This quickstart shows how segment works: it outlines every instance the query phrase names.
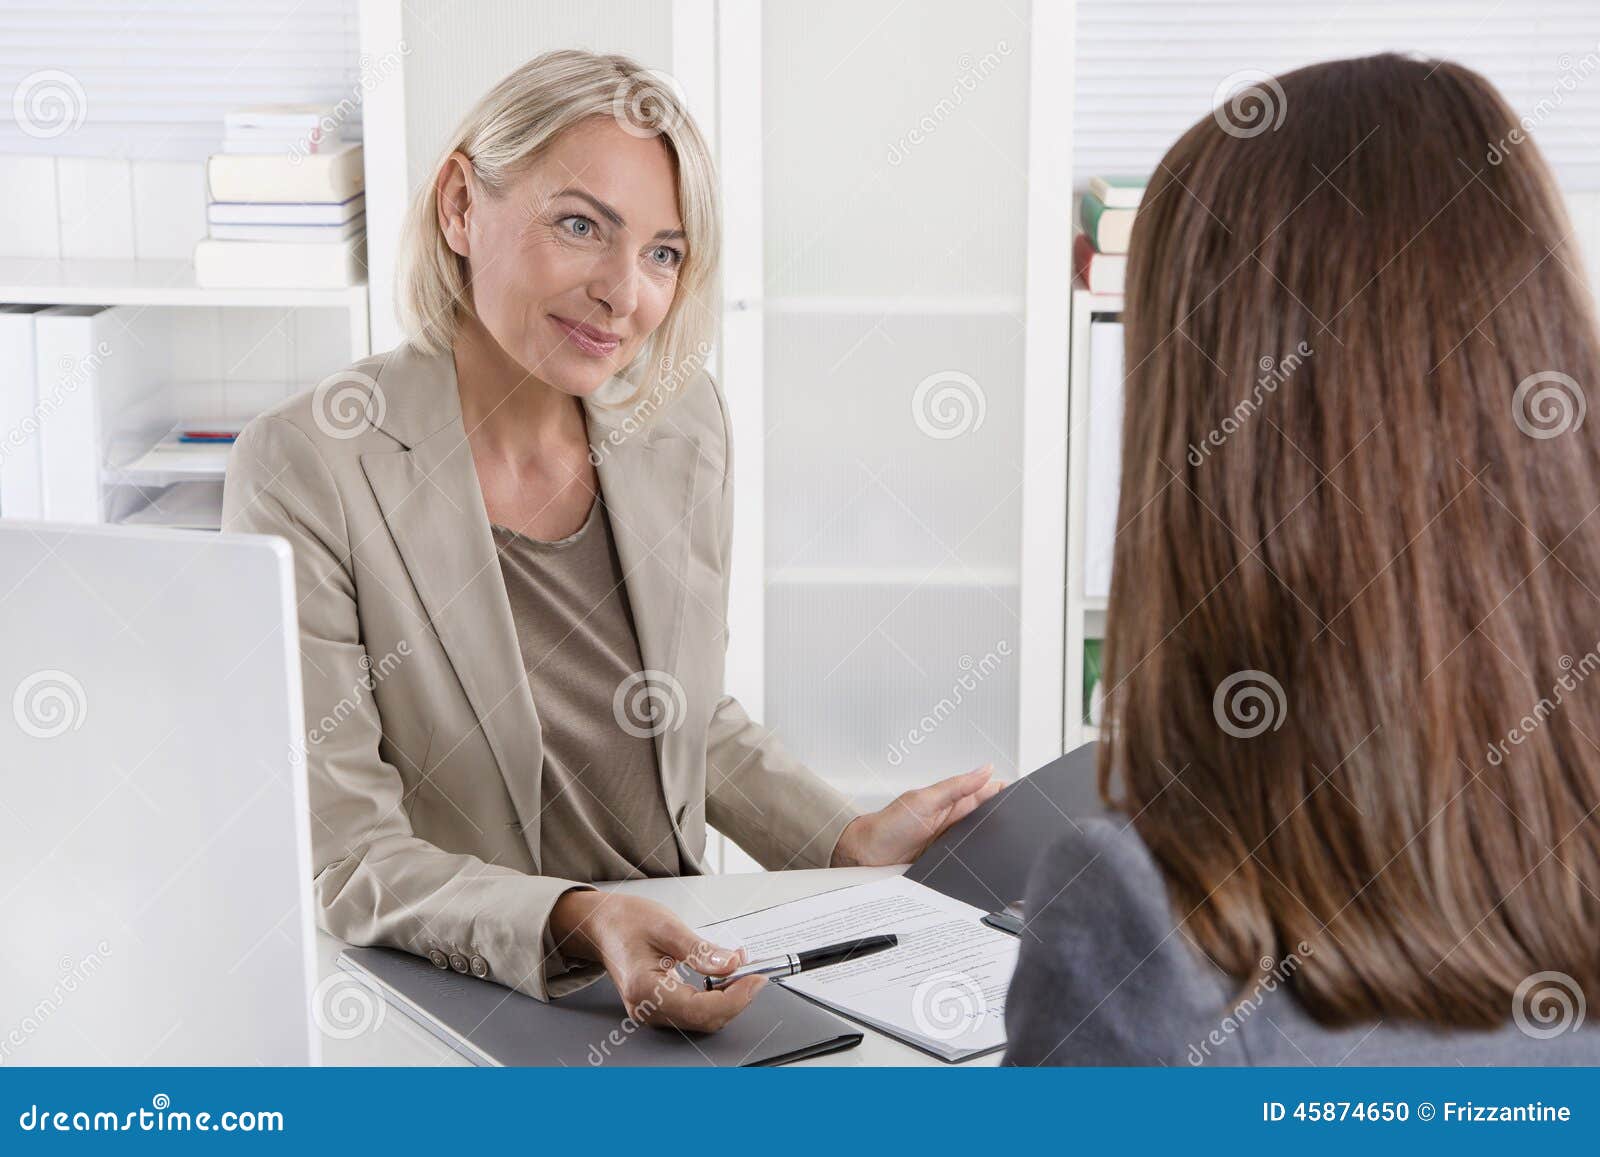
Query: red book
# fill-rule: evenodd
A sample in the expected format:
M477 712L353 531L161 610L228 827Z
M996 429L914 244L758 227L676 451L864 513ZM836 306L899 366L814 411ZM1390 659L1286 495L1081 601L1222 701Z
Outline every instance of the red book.
M1074 239L1073 262L1075 275L1091 293L1123 294L1127 261L1126 255L1111 255L1100 253L1086 235L1079 233Z

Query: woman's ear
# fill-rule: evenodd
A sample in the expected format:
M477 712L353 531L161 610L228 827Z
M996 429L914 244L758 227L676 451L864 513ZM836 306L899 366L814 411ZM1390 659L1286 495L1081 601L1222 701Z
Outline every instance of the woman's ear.
M470 257L469 231L473 202L472 171L470 159L459 151L454 151L444 162L436 179L436 188L440 229L448 245L459 256Z

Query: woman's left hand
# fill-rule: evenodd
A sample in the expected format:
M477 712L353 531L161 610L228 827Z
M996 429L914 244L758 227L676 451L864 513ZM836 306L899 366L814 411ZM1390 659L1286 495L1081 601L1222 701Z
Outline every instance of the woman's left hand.
M979 768L900 795L882 810L857 817L843 831L834 850L831 867L902 864L915 860L938 835L1003 789L1007 782L993 778L992 763Z

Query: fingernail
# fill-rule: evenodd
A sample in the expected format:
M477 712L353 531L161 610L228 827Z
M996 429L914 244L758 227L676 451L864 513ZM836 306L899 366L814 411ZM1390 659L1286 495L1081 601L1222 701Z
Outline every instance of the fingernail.
M714 951L710 958L713 965L720 967L725 966L731 958L729 953L721 951Z

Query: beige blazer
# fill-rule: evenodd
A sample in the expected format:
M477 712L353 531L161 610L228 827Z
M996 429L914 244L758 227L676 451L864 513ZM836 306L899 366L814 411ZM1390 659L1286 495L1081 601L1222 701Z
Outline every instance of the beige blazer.
M576 884L540 875L542 749L538 708L530 693L492 535L463 425L452 355L427 356L404 347L363 361L250 421L232 449L225 486L223 529L282 536L294 549L306 720L314 889L321 927L352 943L397 947L544 999L589 978L592 969L549 980L563 965L545 928L556 898ZM724 400L714 381L701 372L638 429L635 415L585 403L600 483L621 561L643 662L668 703L655 738L663 790L685 870L702 873L708 821L769 868L826 866L854 806L788 754L723 691L732 502L730 433Z

